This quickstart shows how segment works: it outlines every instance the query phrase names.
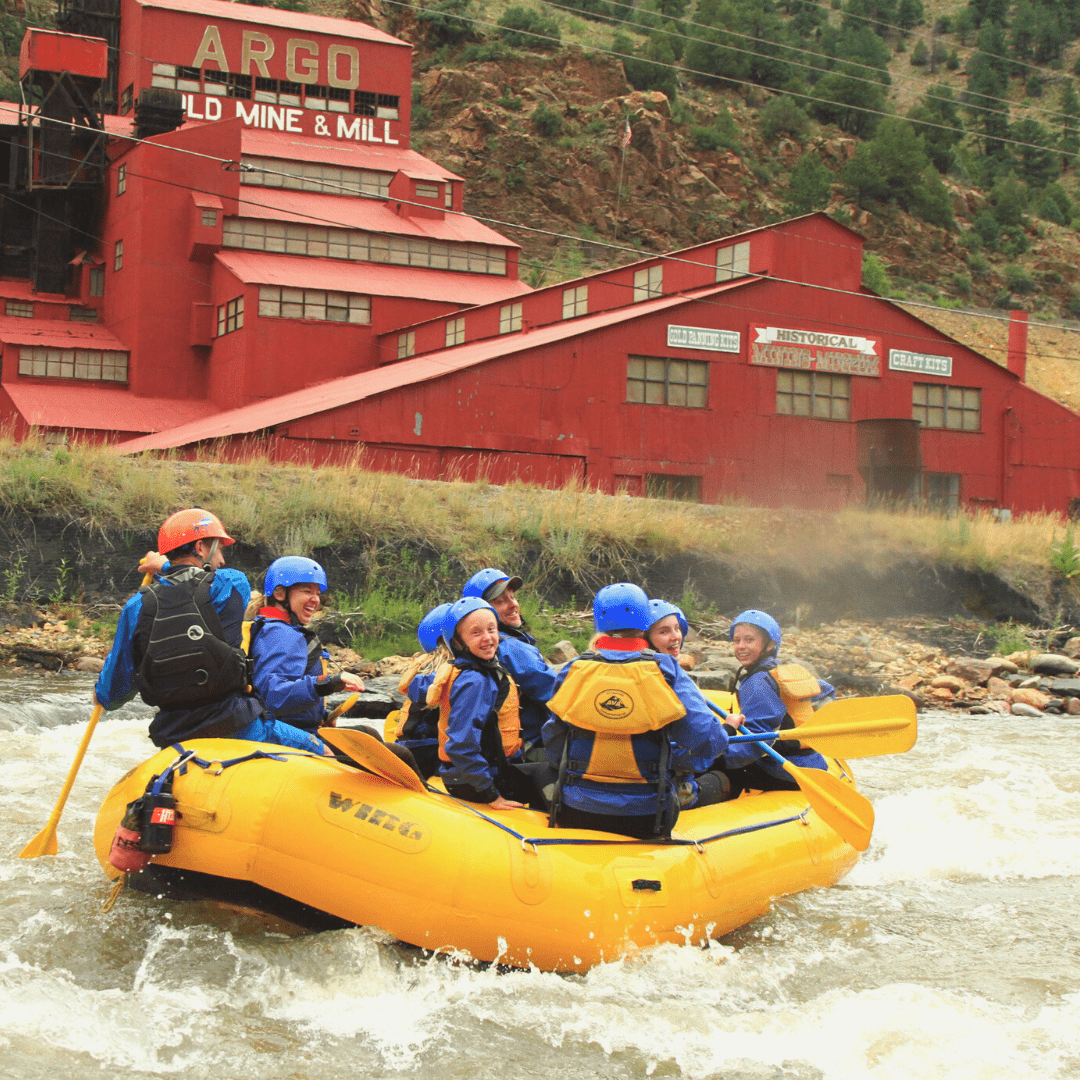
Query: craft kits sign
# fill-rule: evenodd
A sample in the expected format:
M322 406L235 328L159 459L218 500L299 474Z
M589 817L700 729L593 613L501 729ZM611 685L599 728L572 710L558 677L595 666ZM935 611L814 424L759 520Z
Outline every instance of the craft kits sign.
M902 350L892 349L889 352L889 370L895 370L948 377L952 376L952 357L915 353Z
M741 334L737 332L707 328L673 325L667 325L667 347L731 353L738 353L741 349Z
M809 331L778 327L754 326L749 361L753 364L853 375L879 377L881 373L880 343L876 340L850 334Z

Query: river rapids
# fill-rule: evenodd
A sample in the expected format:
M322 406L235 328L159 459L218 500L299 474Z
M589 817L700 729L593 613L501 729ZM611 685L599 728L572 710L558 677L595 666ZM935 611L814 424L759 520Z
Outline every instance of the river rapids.
M58 856L21 861L19 851L46 824L89 718L91 681L83 676L0 679L0 1075L18 1080L79 1080L121 1075L130 1080L349 1080L402 1077L479 1080L559 1076L563 1080L675 1077L690 1080L963 1080L1080 1078L1080 719L1030 720L921 713L919 743L907 755L854 762L861 790L876 804L877 824L871 846L843 883L776 901L770 914L704 949L664 945L576 976L472 966L455 957L426 955L370 928L312 934L255 912L208 903L180 903L126 889L110 914L100 910L110 888L91 848L92 823L104 795L126 770L150 755L147 708L132 704L100 722L61 821Z

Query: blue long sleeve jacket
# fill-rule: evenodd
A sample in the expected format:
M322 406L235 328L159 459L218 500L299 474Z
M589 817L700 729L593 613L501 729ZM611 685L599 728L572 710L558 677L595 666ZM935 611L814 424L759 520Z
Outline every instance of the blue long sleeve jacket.
M557 672L548 664L535 644L535 638L519 628L500 624L499 659L510 674L518 689L523 741L534 744L540 740L542 728L548 717L546 704L555 691Z
M663 676L686 710L686 715L666 727L663 732L670 742L669 774L706 771L727 746L727 736L720 723L708 707L695 684L679 666L675 658L666 654L653 654ZM658 789L652 784L611 783L568 777L561 796L567 805L585 811L602 814L643 815L656 813ZM570 735L569 760L589 761L594 734L577 728L570 737L571 726L551 713L543 729L544 748L550 764L557 769L561 762L564 744ZM643 774L655 774L658 764L659 746L655 733L630 736L636 762ZM611 651L600 648L597 655L612 661L640 658L642 652ZM556 689L562 684L577 658L558 673Z
M450 711L447 725L444 749L450 761L441 763L440 774L446 784L468 784L482 794L494 787L500 763L486 757L480 743L483 729L495 706L498 692L498 683L494 674L469 665L469 661L458 658L454 663L462 669L450 689Z
M163 746L180 737L188 737L196 730L223 736L247 726L261 715L261 707L256 699L236 694L222 701L192 709L160 709L151 724L150 735L156 745ZM107 710L115 710L134 697L137 692L135 684L136 665L134 651L134 639L143 604L142 592L137 592L127 602L122 610L113 644L95 686L95 700ZM220 619L225 639L231 646L240 647L244 613L250 598L250 586L244 574L236 569L224 568L216 571L210 591L210 599ZM167 562L156 578L167 584L172 566Z
M254 633L251 652L254 662L254 687L268 715L310 732L316 731L326 721L325 693L319 694L318 681L323 678L323 650L309 651L309 638L302 628L278 617L263 617Z
M775 657L769 657L740 682L737 691L740 711L745 718L744 725L748 732L757 733L778 731L788 711L769 672L778 665ZM782 778L786 777L783 767L754 743L730 745L725 757L725 769L743 768L760 760L761 767L770 775ZM799 767L825 769L827 765L823 757L815 752L805 750L792 757ZM834 689L830 684L818 679L822 691L811 700L817 702L834 693Z

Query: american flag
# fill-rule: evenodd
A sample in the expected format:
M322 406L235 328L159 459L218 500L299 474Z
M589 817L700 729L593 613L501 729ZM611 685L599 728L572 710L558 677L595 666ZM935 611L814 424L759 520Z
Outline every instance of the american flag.
M625 120L625 125L624 130L620 138L619 144L621 149L625 150L630 143L632 135L628 117Z

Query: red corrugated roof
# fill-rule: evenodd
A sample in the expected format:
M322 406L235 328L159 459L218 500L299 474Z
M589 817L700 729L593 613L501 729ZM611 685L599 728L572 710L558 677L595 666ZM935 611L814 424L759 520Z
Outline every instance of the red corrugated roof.
M413 236L456 242L480 243L514 249L519 246L476 220L458 213L449 213L443 218L400 217L391 210L387 202L376 198L347 197L247 186L240 188L239 217L358 229L385 234Z
M31 345L58 348L104 349L128 351L128 346L108 329L101 325L53 320L12 318L0 318L0 341L8 344Z
M187 424L213 414L217 409L212 403L204 401L138 397L126 390L65 381L52 384L21 382L3 383L3 390L7 393L26 422L42 427L118 431L143 431L152 432Z
M238 3L228 3L217 0L135 0L141 7L186 12L240 22L247 22L280 27L293 31L307 30L340 38L354 38L387 43L411 49L411 45L363 22L307 14L267 7L256 7Z
M311 161L393 173L415 169L422 170L441 179L461 180L462 178L413 150L398 147L376 146L366 143L314 138L256 128L245 128L241 135L242 152L248 155L288 160ZM328 114L347 116L350 121L354 118L345 114Z
M755 278L743 278L687 293L664 297L515 334L501 336L438 351L351 376L347 376L241 408L225 411L212 417L119 444L115 449L124 453L183 446L207 440L250 433L331 410L405 386L431 380L527 350L596 331L755 283Z
M15 299L56 304L74 304L64 293L53 293L33 292L30 280L25 279L5 279L0 281L0 298Z
M218 261L242 282L385 296L405 297L467 305L487 304L527 294L533 291L524 282L503 276L304 257L227 249L215 255Z

